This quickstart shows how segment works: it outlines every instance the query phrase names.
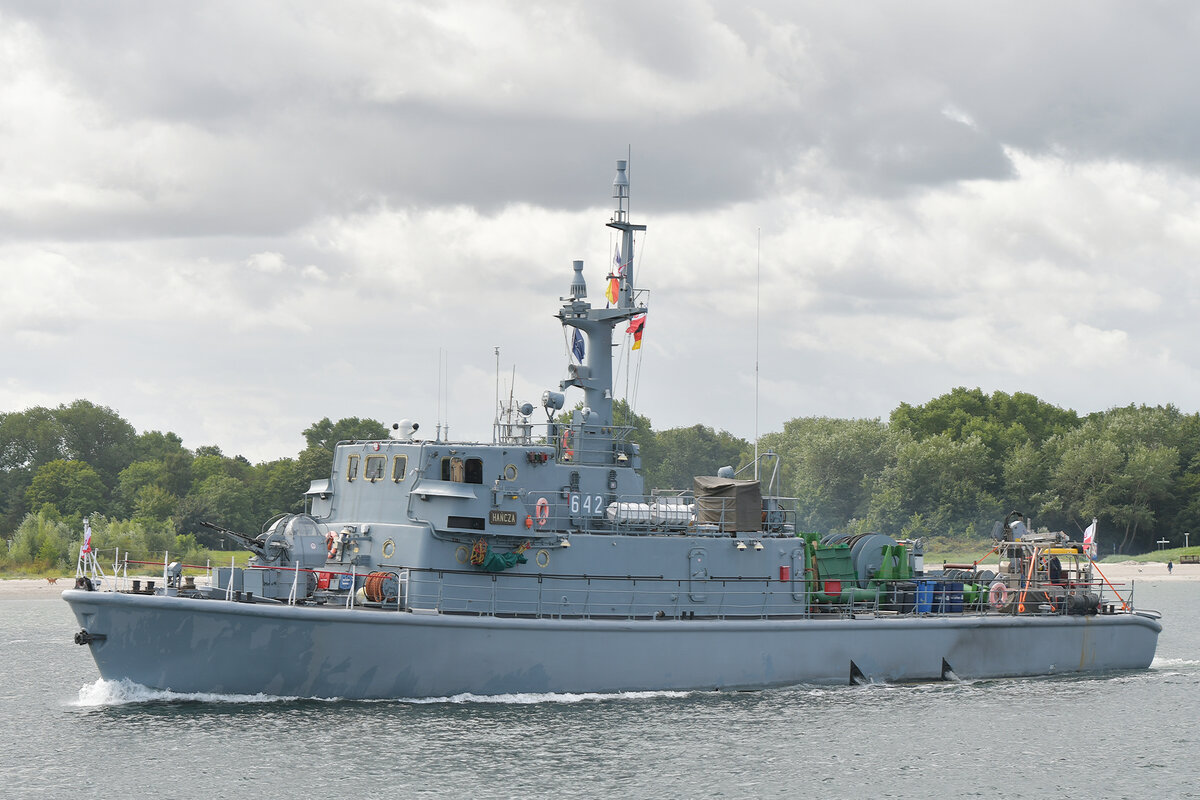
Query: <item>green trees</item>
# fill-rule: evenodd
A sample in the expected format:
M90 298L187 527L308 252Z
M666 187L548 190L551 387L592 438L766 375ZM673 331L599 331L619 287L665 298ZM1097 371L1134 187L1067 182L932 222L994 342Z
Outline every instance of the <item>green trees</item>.
M77 400L66 406L59 406L54 415L62 429L62 449L65 456L71 460L85 462L95 470L105 484L111 486L114 482L118 473L134 459L137 435L134 428L110 408L97 406L85 400Z
M1126 552L1140 537L1144 548L1163 515L1176 515L1196 498L1187 494L1188 488L1194 485L1196 472L1181 474L1181 446L1193 448L1190 438L1194 418L1187 418L1173 407L1129 407L1090 416L1075 430L1053 437L1045 447L1051 464L1046 490L1041 494L1042 510L1064 524L1081 530L1094 517L1104 519L1120 531L1120 540L1114 543L1118 552Z
M308 446L298 456L255 465L240 456L226 457L217 446L202 446L191 452L173 432L148 431L140 434L114 411L81 399L55 408L35 407L20 412L0 413L0 533L6 542L0 546L0 561L40 569L67 569L77 555L84 516L91 517L96 547L117 547L138 557L159 557L167 547L181 556L202 546L219 547L221 538L199 523L211 522L250 534L258 533L263 522L278 513L299 510L310 479L329 476L333 446L342 439L387 438L384 424L368 419L319 420L303 432Z
M87 462L58 459L38 467L25 494L29 507L40 508L46 505L52 505L61 513L80 518L102 507L107 490L97 473Z
M344 418L334 423L327 416L303 431L308 448L319 448L332 456L334 446L340 441L382 439L388 438L389 427L373 419Z
M800 525L813 530L875 530L909 536L985 533L1008 510L1020 510L1035 517L1037 524L1078 534L1095 517L1100 520L1103 546L1123 552L1150 549L1157 535L1182 540L1181 532L1200 528L1200 414L1184 415L1172 406L1116 408L1081 419L1073 411L1061 409L1024 393L985 392L960 387L921 406L899 405L886 425L876 420L795 419L785 424L783 431L762 439L783 456L786 488L800 500Z
M69 405L61 405L54 409L38 407L0 415L0 529L11 530L32 506L34 496L61 495L45 485L48 479L43 479L43 485L30 496L29 491L37 470L55 461L85 463L101 481L103 499L107 500L121 470L133 460L138 439L134 428L110 408L95 405L85 400L77 400Z
M127 514L132 512L138 501L139 495L148 490L157 489L170 496L166 489L167 477L167 467L161 460L145 460L131 463L118 474L114 495L114 499L120 506L121 511Z
M34 566L39 569L65 569L69 567L70 547L73 538L70 526L62 521L52 508L46 508L34 514L27 515L15 532L8 548L7 558L10 562Z
M949 433L940 433L916 440L903 433L898 435L894 461L885 467L878 479L878 487L871 499L869 517L870 527L897 532L906 537L922 537L941 534L973 534L981 527L1002 514L1001 506L988 488L995 484L995 463L990 449L979 435L973 434L964 439L957 439Z
M958 443L974 437L986 448L993 462L998 465L1002 464L1014 450L1026 444L1038 447L1050 437L1061 434L1078 426L1078 417L1073 411L1064 410L1021 392L1010 395L1000 391L987 396L980 389L957 388L918 407L903 403L891 413L890 427L897 431L905 431L918 441L941 434ZM1003 469L998 466L989 472L989 481L983 488L999 497L1005 494Z
M713 475L720 467L728 465L736 468L749 459L744 456L752 446L747 442L724 431L717 432L709 426L695 425L690 427L670 429L655 433L650 451L651 459L643 457L645 483L648 488L691 488L693 478L698 475Z
M7 413L0 416L0 485L0 524L5 531L14 529L27 510L25 495L35 469L53 460L63 458L63 429L50 409L35 407L22 412Z
M885 468L896 461L896 439L880 420L850 420L808 417L789 420L782 432L765 436L760 444L760 451L772 449L780 456L785 490L800 501L800 518L797 522L804 530L825 531L845 529L866 518L879 480Z

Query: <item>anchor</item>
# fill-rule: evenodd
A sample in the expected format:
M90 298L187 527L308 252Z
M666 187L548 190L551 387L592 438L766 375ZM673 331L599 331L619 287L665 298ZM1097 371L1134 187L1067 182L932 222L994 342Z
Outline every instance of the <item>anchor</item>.
M78 645L87 645L93 642L102 641L106 641L106 635L90 633L85 629L82 629L74 635L74 642Z

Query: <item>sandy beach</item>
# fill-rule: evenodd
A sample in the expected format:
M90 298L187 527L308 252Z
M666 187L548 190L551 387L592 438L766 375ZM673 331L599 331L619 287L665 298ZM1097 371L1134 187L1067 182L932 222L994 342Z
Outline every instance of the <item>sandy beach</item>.
M10 579L0 579L0 597L11 597L15 596L28 597L57 597L65 589L73 588L75 579L71 577L58 577L56 583L52 584L45 578L30 579L26 578Z
M1127 561L1123 562L1100 564L1100 570L1107 579L1114 584L1127 584L1131 581L1143 582L1178 581L1200 581L1200 565L1174 565L1173 572L1169 574L1166 562L1142 562ZM60 577L53 585L46 578L28 579L8 579L0 580L0 596L9 597L15 596L26 597L55 597L65 589L73 587L73 577Z
M1099 568L1104 576L1113 582L1127 583L1132 580L1157 582L1164 581L1200 581L1200 565L1194 564L1181 565L1175 562L1172 572L1168 573L1167 562L1142 562L1127 561L1115 563L1100 563Z

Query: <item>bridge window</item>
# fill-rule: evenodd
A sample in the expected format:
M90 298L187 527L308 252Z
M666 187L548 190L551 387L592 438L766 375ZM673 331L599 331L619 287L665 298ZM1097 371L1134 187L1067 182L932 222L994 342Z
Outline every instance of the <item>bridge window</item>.
M394 456L392 471L392 480L398 483L404 479L406 472L407 457L403 455Z
M366 459L366 464L364 472L364 478L371 482L375 482L383 478L386 460L386 456L368 456Z
M462 483L483 484L483 471L482 458L473 458L463 459L458 457L442 458L441 471L441 480Z
M356 454L348 456L347 469L346 474L348 482L352 482L357 478L359 463L359 455Z
M451 457L449 458L443 458L441 464L441 479L445 481L459 482L463 482L463 472L464 468L462 459L457 457Z

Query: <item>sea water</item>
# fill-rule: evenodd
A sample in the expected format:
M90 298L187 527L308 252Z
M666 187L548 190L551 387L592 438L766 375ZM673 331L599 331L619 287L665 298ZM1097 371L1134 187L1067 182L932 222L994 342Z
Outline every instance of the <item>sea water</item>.
M831 798L1129 798L1200 797L1195 764L1200 747L1200 582L1138 582L1137 606L1163 611L1164 632L1151 670L1090 676L899 685L794 688L749 693L669 692L610 694L468 696L416 701L346 701L254 696L181 695L99 680L88 652L71 641L78 627L65 602L55 598L0 598L0 797L406 798L410 797Z

